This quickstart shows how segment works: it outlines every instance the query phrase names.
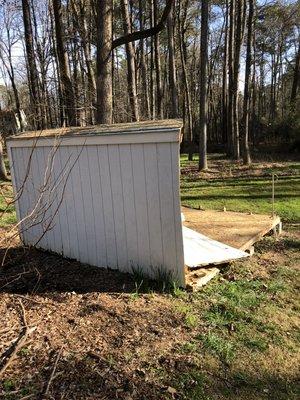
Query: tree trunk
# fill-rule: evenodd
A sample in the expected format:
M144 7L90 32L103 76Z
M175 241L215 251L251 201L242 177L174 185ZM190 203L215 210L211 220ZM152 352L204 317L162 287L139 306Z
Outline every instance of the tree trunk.
M143 115L145 115L147 119L151 118L150 102L149 95L149 90L147 76L147 67L145 57L144 43L144 39L140 39L140 65L141 71L142 93L141 92L142 99L142 110ZM144 20L143 11L142 0L139 0L139 25L141 32L144 28Z
M4 161L3 149L1 137L0 138L0 180L5 180L5 181L9 180L6 169Z
M234 115L233 111L234 105L234 65L233 67L234 61L234 43L235 21L235 0L230 0L229 13L229 31L228 54L228 109L227 107L228 112L227 119L227 136L228 140L227 147L227 152L229 156L233 156L233 143L234 131L233 127L234 121Z
M188 0L185 1L183 12L183 16L181 13L180 2L179 5L178 17L179 33L179 39L180 53L182 72L184 87L185 96L183 96L183 110L184 122L186 112L185 108L187 108L188 129L186 137L188 144L188 157L189 161L193 161L193 124L192 107L190 87L188 77L186 64L186 60L185 31L185 23L187 15L188 4Z
M61 5L61 0L53 0L53 9L55 24L56 44L58 61L60 74L61 86L62 88L65 111L68 120L66 125L76 125L76 118L75 99L73 86L71 80L69 67L68 60L68 55L66 51L65 46L63 35Z
M228 105L228 35L229 5L228 0L226 0L225 23L225 28L224 51L223 65L222 88L222 140L223 144L226 144L228 139L227 125Z
M128 42L125 46L126 50L127 62L127 77L129 97L131 112L131 121L139 121L139 111L137 95L136 80L135 55L135 54L132 42ZM125 35L129 35L131 32L131 25L129 13L128 8L128 0L122 0L122 8L124 32Z
M113 0L97 0L97 115L96 119L98 124L111 124L112 122L113 107L112 96L112 20Z
M168 36L169 63L169 78L171 94L171 106L172 104L170 116L173 118L178 118L178 94L177 90L176 67L175 60L174 37L174 9L173 6L167 20Z
M35 54L31 21L30 2L29 0L22 0L23 19L25 36L25 43L27 59L28 67L29 71L29 89L31 100L31 105L34 111L35 117L34 125L37 130L44 127L43 119L42 117L40 108L41 104L39 92L39 80L38 73L35 60Z
M201 33L200 56L200 113L199 130L200 128L199 137L199 170L207 170L207 75L208 53L208 30L209 8L209 0L203 0L201 10Z
M243 0L238 0L236 10L236 17L235 42L233 68L234 66L233 85L233 105L232 103L233 111L233 122L232 120L233 128L232 132L233 134L232 142L233 140L233 155L236 160L239 160L240 156L240 149L239 126L238 99L238 85L239 81L240 59L240 52L243 35L243 18L242 14L243 6L244 5Z
M294 109L296 100L297 94L298 89L300 80L300 40L299 42L298 51L296 56L295 63L293 79L291 94L290 102L292 109Z
M83 52L85 60L87 77L88 79L88 86L87 101L90 109L88 113L89 117L89 122L92 123L94 122L94 114L93 105L95 100L96 88L96 80L93 65L89 40L89 30L87 20L86 10L84 0L79 1L72 0L71 3L72 9L74 16L74 22L76 25L77 30L80 35Z
M155 61L156 81L157 103L157 116L159 119L163 119L163 111L162 102L163 98L162 89L161 70L160 49L159 33L157 33L154 37L154 53ZM158 12L157 0L154 0L154 26L156 26L158 22L157 12Z
M243 110L242 132L243 146L243 163L249 166L251 162L249 144L249 124L250 102L250 79L251 75L252 55L252 44L253 36L252 38L254 6L253 0L248 0L249 6L248 19L247 46L246 58L245 75L245 84L244 89Z
M156 106L155 87L155 54L154 56L155 49L154 51L155 46L154 44L155 38L151 37L150 61L150 101L151 115L153 120L156 119ZM150 19L151 29L154 25L154 0L151 0Z

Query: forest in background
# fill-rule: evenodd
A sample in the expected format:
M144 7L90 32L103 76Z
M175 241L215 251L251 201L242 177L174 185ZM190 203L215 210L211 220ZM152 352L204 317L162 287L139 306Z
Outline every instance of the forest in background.
M206 168L206 148L223 149L235 160L242 158L248 165L251 161L249 147L265 143L289 143L290 149L297 148L297 135L300 129L299 87L300 83L300 13L299 2L292 1L230 0L220 1L176 0L119 0L53 0L49 1L25 0L1 0L0 5L0 103L2 109L15 109L18 115L24 109L30 129L42 129L63 126L121 122L169 118L182 118L185 123L183 149L191 156L200 149L200 168Z

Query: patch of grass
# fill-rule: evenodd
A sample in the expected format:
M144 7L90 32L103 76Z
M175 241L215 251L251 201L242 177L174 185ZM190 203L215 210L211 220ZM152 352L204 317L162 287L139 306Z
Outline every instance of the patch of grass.
M180 346L180 350L178 350L182 353L190 354L191 353L195 353L198 349L198 344L195 342L185 342Z
M180 313L184 315L184 322L187 327L191 328L195 328L199 323L199 317L194 312L193 307L184 303L180 303L175 305L175 311Z
M221 210L225 207L228 211L251 212L267 214L271 214L272 210L272 204L271 197L272 193L271 174L280 172L289 173L290 175L279 176L275 186L275 211L284 221L293 222L300 221L300 179L299 168L300 164L295 165L264 169L264 176L250 176L230 177L230 175L219 178L201 178L194 172L181 175L181 194L182 204L190 207ZM186 155L181 155L181 166L185 168L197 165L197 160L191 162L187 161ZM230 168L237 168L234 164Z
M251 349L251 350L258 351L262 352L267 350L268 348L268 344L266 340L262 337L256 336L254 337L245 337L243 340L243 341L246 346L247 347Z
M185 323L187 327L193 328L197 326L199 322L199 320L198 316L192 313L188 313L185 317Z
M23 347L23 349L22 347L18 353L19 356L26 356L30 354L30 349L26 347Z
M7 201L11 201L12 197L12 190L11 186L6 183L2 185L0 180L0 190L1 188L0 197L0 227L6 227L12 224L16 223L16 216L15 209L13 204L9 205L8 206Z
M3 381L3 388L5 392L7 392L12 391L15 387L15 383L14 381L10 379L7 379Z
M205 392L205 379L204 375L200 372L196 370L193 370L188 373L184 373L179 376L178 381L176 385L178 389L182 394L181 399L190 400L212 400Z
M203 292L207 295L213 295L213 300L208 308L204 313L204 317L211 327L228 330L231 326L235 329L241 329L246 325L254 324L253 312L261 303L265 299L266 295L261 289L262 283L258 281L242 281L232 282L216 283L211 288L207 287L207 289Z
M225 339L217 334L212 332L208 332L207 334L201 335L198 338L202 341L203 347L207 349L214 354L219 357L220 361L224 362L229 365L233 359L235 354L234 347L233 343L229 339Z

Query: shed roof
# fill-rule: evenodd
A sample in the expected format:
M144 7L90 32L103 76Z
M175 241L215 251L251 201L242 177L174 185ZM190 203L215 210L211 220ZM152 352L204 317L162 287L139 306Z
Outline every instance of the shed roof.
M122 123L107 125L106 124L81 127L71 127L43 130L29 131L9 137L8 140L30 139L43 137L47 138L60 137L69 137L92 136L111 134L124 134L135 133L160 130L181 129L184 123L180 120L168 119L170 120L157 120L128 123Z

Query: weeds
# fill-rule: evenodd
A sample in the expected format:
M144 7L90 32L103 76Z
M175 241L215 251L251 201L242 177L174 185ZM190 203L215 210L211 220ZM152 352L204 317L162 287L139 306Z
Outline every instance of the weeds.
M200 334L199 338L202 342L203 346L214 354L219 357L220 361L222 361L229 365L232 360L233 360L235 354L234 349L234 345L227 339L225 339L215 333L209 332L207 334L201 335Z

